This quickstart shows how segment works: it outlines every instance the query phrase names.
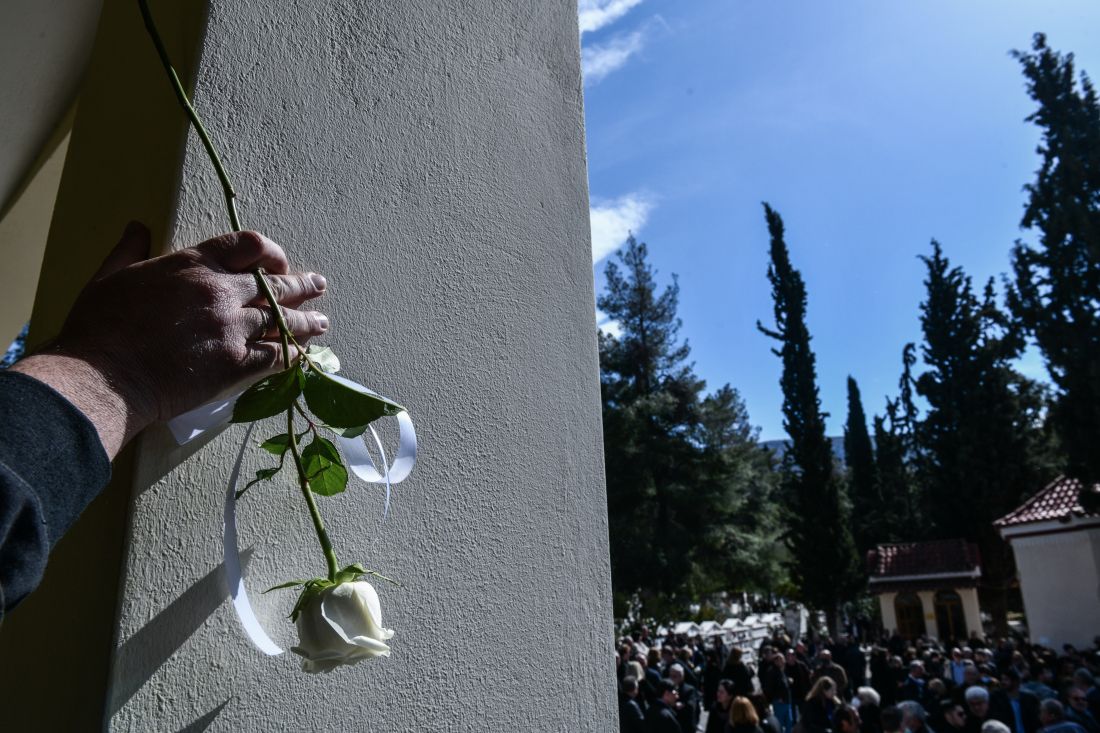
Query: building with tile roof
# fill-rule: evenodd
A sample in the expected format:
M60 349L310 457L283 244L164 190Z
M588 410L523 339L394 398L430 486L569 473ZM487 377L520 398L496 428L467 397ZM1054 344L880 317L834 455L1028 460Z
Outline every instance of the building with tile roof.
M1100 631L1100 515L1084 511L1079 500L1082 482L1062 476L1052 482L1016 509L993 523L1003 538L1010 543L1015 555L1029 635L1033 642L1058 648L1067 643L1086 647Z
M959 539L946 540L879 545L868 553L869 590L878 597L883 626L887 633L897 632L908 640L924 635L944 640L965 639L973 632L982 632L977 587L981 574L980 555L976 544Z

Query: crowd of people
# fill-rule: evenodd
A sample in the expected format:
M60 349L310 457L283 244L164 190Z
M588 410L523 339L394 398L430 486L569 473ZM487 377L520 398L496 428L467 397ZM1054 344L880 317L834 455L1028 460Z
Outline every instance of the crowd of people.
M1019 640L1003 639L993 644L976 636L948 645L927 638L909 642L896 635L877 644L862 644L848 637L792 640L779 631L752 650L726 647L719 635L710 639L671 635L658 639L644 626L620 640L616 661L620 706L620 730L624 733L924 733L1100 733L1100 636L1090 649L1079 650L1067 645L1060 652Z

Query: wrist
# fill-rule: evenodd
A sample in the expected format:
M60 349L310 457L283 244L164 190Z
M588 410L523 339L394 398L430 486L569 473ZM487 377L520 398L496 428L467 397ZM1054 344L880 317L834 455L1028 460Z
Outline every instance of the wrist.
M92 355L79 355L54 346L29 356L12 366L11 370L33 377L53 388L84 414L95 427L105 451L112 460L126 443L135 435L154 421L155 417L146 400L123 380L115 369L104 359L99 359Z

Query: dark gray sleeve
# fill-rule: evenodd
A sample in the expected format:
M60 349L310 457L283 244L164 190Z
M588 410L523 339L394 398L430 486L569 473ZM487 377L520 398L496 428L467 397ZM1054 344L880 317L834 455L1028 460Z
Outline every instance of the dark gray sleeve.
M110 480L110 464L94 427L85 415L50 387L24 374L0 370L0 618L14 607L38 585L45 569L49 552L90 502Z

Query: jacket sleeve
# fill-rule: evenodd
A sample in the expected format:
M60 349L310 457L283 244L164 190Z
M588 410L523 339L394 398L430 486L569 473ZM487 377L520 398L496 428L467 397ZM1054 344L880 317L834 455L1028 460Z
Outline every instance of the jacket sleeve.
M27 375L0 370L0 619L38 586L45 569L49 552L90 502L110 480L110 464L94 427L84 414L50 387Z

